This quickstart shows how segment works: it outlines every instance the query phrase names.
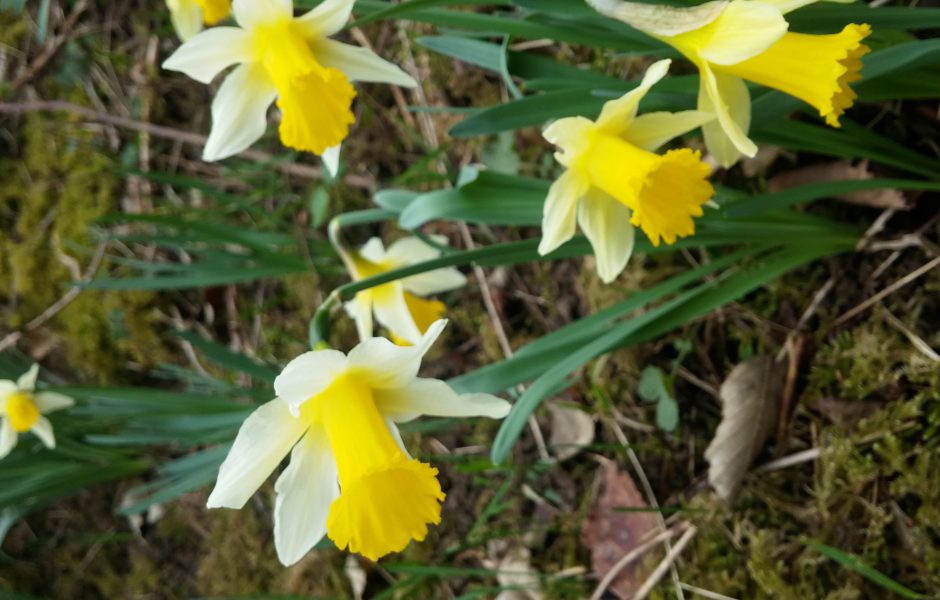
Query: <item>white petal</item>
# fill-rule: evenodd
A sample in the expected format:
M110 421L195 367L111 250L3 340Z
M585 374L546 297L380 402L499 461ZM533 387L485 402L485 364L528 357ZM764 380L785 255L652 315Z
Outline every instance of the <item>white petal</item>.
M164 69L179 71L200 82L208 84L222 71L233 64L248 62L252 58L250 36L245 30L234 27L213 27L193 37L177 49L162 65ZM201 10L200 12L200 28L201 26Z
M54 392L40 392L33 395L33 399L39 411L43 414L67 408L74 406L75 402L73 398Z
M557 120L550 124L543 132L543 137L551 143L559 147L560 151L555 153L556 160L564 166L569 167L583 151L587 149L590 143L590 133L595 127L594 122L583 117L570 117Z
M635 28L656 36L668 37L700 29L718 18L727 4L727 0L705 2L696 6L676 8L668 6L618 0L587 0L588 4L601 13L624 22Z
M398 265L407 265L422 262L440 257L441 251L416 237L405 237L397 240L390 244L385 253L385 258L391 262ZM443 243L447 240L442 236L437 236L436 242Z
M36 422L32 427L30 431L36 435L47 448L54 449L56 445L52 424L47 418L40 416Z
M8 419L2 419L0 422L0 459L6 457L16 445L18 440L18 432L13 428Z
M203 160L210 161L219 160L233 155L246 149L263 135L267 125L266 113L268 108L275 99L277 92L261 64L247 63L239 66L225 79L212 104L212 128L203 153Z
M418 343L422 336L421 332L414 318L407 305L404 294L404 289L400 281L396 281L374 288L372 295L373 311L378 322L397 336L413 344Z
M332 35L342 29L349 19L355 0L325 0L315 8L295 20L295 24L299 25L304 34L309 38L320 38Z
M352 81L376 82L396 85L406 87L416 87L417 83L414 79L397 66L381 58L369 49L345 44L331 40L323 39L313 44L313 51L318 60L323 66L335 68L342 72Z
M283 400L277 398L259 407L250 414L240 428L232 447L220 468L216 484L207 501L207 508L225 507L238 509L242 507L248 499L277 467L306 429L306 422L292 416L287 405Z
M233 0L232 8L237 24L246 29L250 29L256 26L273 21L293 18L293 0Z
M747 137L751 113L750 95L742 79L732 76L713 72L708 66L703 64L700 70L701 74L698 109L705 112L714 112L718 119L702 126L706 147L721 166L728 167L735 163L741 154L752 157L757 153L757 145Z
M19 377L16 384L18 389L24 391L31 392L35 389L35 385L38 377L39 369L39 365L35 363L30 367L31 368Z
M11 394L15 393L18 389L17 384L10 380L0 380L0 415L5 414L6 398Z
M636 114L639 103L645 96L653 85L662 79L667 73L671 63L671 59L664 59L652 64L647 70L642 80L638 86L620 98L605 103L596 125L612 135L618 135L627 129Z
M586 236L591 242L595 254L598 274L604 283L609 283L616 279L625 267L633 251L635 233L634 226L630 224L631 213L630 209L610 196L598 190L593 190L584 196L579 208L578 221Z
M338 145L329 148L320 156L324 167L334 179L338 174L341 148L341 144L336 144Z
M344 306L348 315L354 320L360 341L364 341L373 337L373 321L371 293L368 291L358 293L352 301L347 302Z
M412 381L402 388L376 391L375 396L376 405L384 415L396 421L409 420L417 415L424 415L446 417L460 417L483 416L493 418L501 418L508 414L510 406L507 401L489 394L469 394L459 395L445 382L435 379L419 379Z
M696 110L688 110L675 113L665 112L647 113L635 118L626 133L626 140L645 150L654 151L667 142L709 122L714 121L716 117L713 113Z
M372 237L360 248L358 252L361 257L371 262L378 263L383 262L386 257L386 252L382 240L377 237Z
M274 513L274 541L279 560L286 566L296 563L320 541L326 533L327 519L331 503L339 496L337 465L325 432L319 428L311 428L299 443L293 449L289 465L275 482L276 499Z
M545 255L551 252L568 240L574 235L576 226L576 211L579 200L589 186L573 169L567 169L550 187L543 209L542 234L542 239L538 248L539 254Z
M467 282L467 277L455 268L442 268L406 278L401 281L406 290L419 296L425 296L450 291L464 286Z
M186 41L190 39L200 32L203 28L203 15L201 7L193 0L167 0L166 4L170 10L172 23L177 35L182 41Z
M276 378L274 382L274 389L278 397L295 411L306 401L326 389L333 381L337 377L347 369L348 363L346 356L337 350L325 349L307 352L290 361Z
M391 389L403 387L413 380L417 375L422 358L446 326L447 320L441 319L432 324L425 333L418 344L411 346L399 346L384 338L372 338L364 341L351 350L348 356L351 367L359 369L369 378L370 384L374 389Z
M788 24L778 8L768 4L747 0L735 0L728 5L713 25L713 29L709 40L704 47L698 49L699 56L712 63L722 65L732 65L756 56L777 42L787 32Z

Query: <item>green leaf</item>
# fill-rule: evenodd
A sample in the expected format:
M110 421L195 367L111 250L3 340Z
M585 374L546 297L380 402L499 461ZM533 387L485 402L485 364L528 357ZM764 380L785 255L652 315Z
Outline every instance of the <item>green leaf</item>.
M428 222L436 219L461 220L473 222L506 225L527 225L540 222L542 207L550 185L548 181L478 169L474 167L467 167L461 172L460 179L463 183L456 188L431 192L416 197L403 209L399 217L400 227L407 229L415 229Z
M234 352L225 346L213 341L204 339L194 333L183 331L177 331L176 335L190 343L207 358L219 365L236 373L242 373L250 376L260 381L272 384L278 373L276 369L260 363L246 355Z
M642 371L637 391L641 398L651 403L657 402L670 396L665 384L665 375L662 370L655 366L648 366Z
M373 199L376 204L382 208L397 214L404 210L412 201L420 195L421 193L407 190L389 189L379 191L374 195Z
M806 7L788 14L787 18L791 31L832 33L840 30L848 23L869 23L874 29L889 28L914 30L936 28L940 27L940 9L934 8L887 6L870 7L862 3L855 2L850 4L821 3Z
M317 228L323 226L328 221L329 215L329 193L326 188L322 186L317 186L311 194L309 201L309 210L311 215L312 227Z
M518 175L520 166L520 159L518 154L515 150L515 135L511 132L501 132L496 139L485 145L481 153L481 162L490 170L495 173L500 173L512 176Z
M911 150L907 147L862 127L847 119L843 119L841 130L824 126L797 121L782 119L765 123L753 133L753 137L764 143L772 144L795 150L808 151L826 155L853 158L867 158L877 162L932 179L940 179L940 163Z
M677 428L679 421L679 408L675 399L668 395L663 397L658 401L656 409L656 418L657 426L664 431L671 432Z
M816 541L812 540L806 542L807 547L811 548L832 559L849 569L863 576L883 588L901 596L913 600L918 600L927 597L895 581L886 575L864 563L857 557Z

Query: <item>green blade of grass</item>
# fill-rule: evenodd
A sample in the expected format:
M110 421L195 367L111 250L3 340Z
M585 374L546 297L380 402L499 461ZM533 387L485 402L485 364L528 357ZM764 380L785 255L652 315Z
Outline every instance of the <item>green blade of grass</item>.
M647 313L621 324L573 352L547 370L520 396L503 422L493 442L491 457L494 463L498 464L505 460L532 413L566 378L589 361L612 349L661 335L709 312L726 303L742 296L785 272L825 255L847 249L842 245L806 245L802 247L782 250L767 258L759 266L734 274L718 283L710 281Z
M806 546L830 558L845 567L857 573L883 588L910 600L919 600L927 597L895 581L886 575L862 562L858 557L813 540L806 542Z

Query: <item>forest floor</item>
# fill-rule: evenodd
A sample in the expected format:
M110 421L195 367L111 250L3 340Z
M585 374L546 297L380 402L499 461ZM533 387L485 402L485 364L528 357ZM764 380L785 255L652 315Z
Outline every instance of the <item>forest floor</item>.
M650 598L674 598L680 581L685 598L891 598L884 588L820 552L812 541L821 539L911 589L940 598L940 581L940 357L940 269L904 280L939 255L940 231L935 197L907 193L905 209L875 208L826 199L806 208L856 226L876 243L805 267L657 341L615 352L593 363L537 418L543 441L526 433L505 466L491 466L487 449L498 425L491 422L428 422L405 435L412 453L437 465L447 494L442 524L403 553L376 564L332 550L315 551L287 570L276 561L271 532L272 483L242 511L205 510L206 489L190 493L136 521L115 514L128 491L147 477L95 487L14 524L0 554L0 589L40 598L351 597L364 581L364 597L443 598L587 598L611 563L637 545L637 532L666 527L673 543L689 541ZM473 67L428 53L410 41L432 28L407 22L370 24L361 31L379 54L420 72L421 94L364 84L356 102L355 142L344 147L345 176L324 184L315 158L288 160L271 127L252 158L203 164L192 135L208 132L211 89L158 66L177 45L162 3L52 0L47 41L37 42L35 13L0 10L0 98L20 108L0 115L0 349L33 360L71 383L160 386L170 394L184 386L171 373L188 369L224 376L171 331L182 327L276 366L305 350L308 320L327 293L347 280L337 259L326 256L314 272L224 286L177 291L81 291L58 307L74 280L121 271L112 255L140 256L147 248L105 248L101 217L215 205L210 194L149 173L189 178L252 200L253 208L221 215L220 221L325 241L324 215L373 206L371 193L382 186L432 190L465 164L514 161L520 174L543 175L551 149L535 129L493 139L453 140L445 133L460 115L407 110L411 104L441 108L487 105L501 100L502 82ZM486 288L476 279L448 298L450 327L423 372L443 379L504 357L494 320L499 320L512 349L709 257L697 251L635 258L614 285L601 285L587 259L485 270ZM793 400L731 506L709 490L704 453L722 416L717 391L733 367L752 356L777 353L786 344L798 346L789 376ZM937 104L930 101L861 109L897 140L936 154ZM636 393L641 372L650 365L675 372L680 425L670 433L656 427L656 408ZM768 153L720 176L748 189L764 189L775 176L829 160L815 156ZM565 45L548 45L538 51L574 63L590 62L618 75L636 75L644 65L629 59L605 59ZM613 584L621 595L639 587L666 554L659 546ZM471 227L470 234L480 244L534 237L538 230ZM462 248L466 241L456 225L429 227ZM355 343L355 328L344 318L334 336L348 348ZM357 230L356 238L402 235L390 227ZM848 312L881 292L888 292L853 315ZM154 450L154 459L174 454L167 448ZM328 189L328 206L313 200Z

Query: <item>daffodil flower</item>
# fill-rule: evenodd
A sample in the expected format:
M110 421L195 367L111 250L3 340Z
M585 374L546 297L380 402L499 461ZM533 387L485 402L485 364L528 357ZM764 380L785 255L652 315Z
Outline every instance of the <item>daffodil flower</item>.
M554 122L544 132L544 137L561 149L554 156L566 169L550 188L544 207L540 255L548 254L573 236L577 221L594 248L599 276L605 282L611 282L622 272L632 252L634 244L634 225L640 227L656 246L662 238L669 244L694 233L693 217L702 215L702 205L713 196L713 189L707 179L711 169L701 161L699 152L684 148L657 155L653 151L664 143L713 119L713 115L702 111L660 112L636 116L638 104L652 86L666 75L670 61L663 60L651 65L639 86L622 97L606 103L596 122L583 117L564 118Z
M784 14L818 0L722 0L684 9L646 5L616 0L587 0L597 11L625 22L676 48L699 68L701 78L698 105L701 110L715 112L717 121L702 128L708 149L722 166L731 166L741 155L754 156L758 148L747 136L751 118L751 100L745 80L778 90L802 100L814 107L830 126L839 127L839 118L854 102L857 96L849 84L861 79L862 58L870 49L861 42L872 32L868 24L848 24L840 33L828 35L790 33Z
M286 146L324 156L325 165L335 173L339 146L354 121L351 105L356 92L350 81L371 81L414 87L414 80L398 68L366 49L340 43L327 38L340 30L348 19L355 0L326 0L306 14L294 18L292 0L234 0L232 7L238 27L215 27L202 32L185 43L163 63L164 68L183 72L197 81L207 83L229 66L238 65L224 80L212 104L212 128L203 152L204 161L219 160L244 150L261 137L266 129L268 107L276 100L281 113L280 138Z
M409 456L395 423L411 421L421 415L448 417L482 416L499 419L508 413L508 402L487 394L457 394L443 381L416 377L423 356L447 323L442 320L433 324L416 346L400 347L383 338L366 339L346 355L336 350L319 350L306 353L291 361L273 383L277 398L259 407L245 420L220 470L217 482L208 499L208 507L241 508L287 454L291 453L290 463L275 482L274 541L280 562L289 566L304 556L326 533L340 549L349 549L373 560L405 548L412 540L421 541L427 536L427 525L440 523L443 492L433 467Z
M18 378L16 382L9 380L0 380L0 459L8 455L17 444L19 434L32 431L46 447L53 449L56 444L52 426L44 414L73 406L74 399L54 392L34 392L39 368L35 363L28 371Z
M171 15L171 20L175 30L180 39L184 41L188 40L203 30L203 24L214 25L229 16L231 9L231 0L165 0Z
M466 285L466 277L454 268L442 268L388 283L357 293L354 299L346 304L347 313L355 320L360 339L364 340L373 337L373 312L379 323L391 332L393 340L403 345L418 343L431 324L443 316L446 306L440 301L424 299L426 296L453 290ZM346 262L353 278L357 280L369 277L398 268L438 258L442 253L415 237L396 240L386 250L380 238L372 238L357 252L353 252ZM447 239L437 236L431 236L436 243L443 244Z

